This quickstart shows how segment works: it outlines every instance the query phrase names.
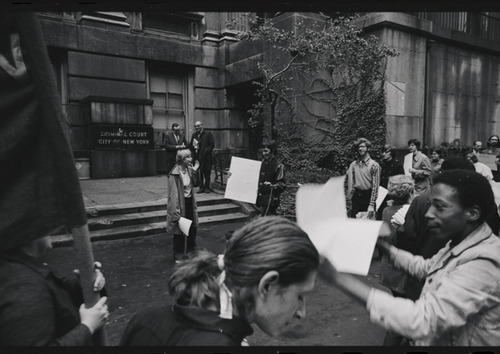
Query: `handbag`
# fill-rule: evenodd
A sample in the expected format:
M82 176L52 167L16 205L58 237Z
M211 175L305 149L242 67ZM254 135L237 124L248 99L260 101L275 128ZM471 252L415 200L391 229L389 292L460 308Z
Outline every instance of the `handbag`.
M193 187L199 187L200 185L200 179L199 170L193 170L191 174L191 178Z

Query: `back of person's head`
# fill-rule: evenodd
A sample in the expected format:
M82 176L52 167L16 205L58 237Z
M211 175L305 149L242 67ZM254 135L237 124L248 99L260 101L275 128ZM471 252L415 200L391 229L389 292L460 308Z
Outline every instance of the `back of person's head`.
M447 157L443 162L441 167L441 171L451 170L456 169L475 171L475 168L473 164L467 159L463 157Z
M257 284L268 271L275 270L279 272L279 284L288 285L305 280L310 273L318 268L319 262L319 256L317 251L308 236L297 224L282 217L274 216L269 216L256 219L236 231L229 240L225 252L224 261L228 283L240 287Z
M396 175L389 178L388 189L388 197L393 200L394 205L403 205L409 203L413 195L414 191L414 183L413 179L409 176L403 175Z
M465 209L469 208L475 205L479 207L482 212L477 222L483 222L489 214L496 211L494 196L490 182L482 175L474 171L459 169L455 169L453 170L447 170L436 176L433 181L434 185L442 183L455 189L459 200L460 206Z
M360 144L364 143L366 145L367 149L370 149L372 146L372 144L368 139L364 138L358 138L354 143L353 145L356 150L358 148Z
M204 250L196 250L189 253L188 259L176 265L169 281L169 291L180 304L206 308L210 305L220 310L218 278L223 269L225 272L225 283L246 307L253 305L252 291L245 291L258 285L262 277L268 272L274 270L279 273L278 283L284 286L304 281L312 272L317 270L319 265L319 254L306 233L295 223L282 217L268 216L256 219L235 231L229 239L224 253L222 270L216 256L211 252Z
M422 150L421 149L421 142L417 139L410 139L408 142L408 147L410 144L414 144L418 151Z
M202 249L198 249L189 253L187 260L176 265L169 279L168 286L169 293L174 296L175 301L181 305L202 308L204 309L215 306L219 309L219 287L217 282L217 278L221 272L217 263L217 258L212 252Z

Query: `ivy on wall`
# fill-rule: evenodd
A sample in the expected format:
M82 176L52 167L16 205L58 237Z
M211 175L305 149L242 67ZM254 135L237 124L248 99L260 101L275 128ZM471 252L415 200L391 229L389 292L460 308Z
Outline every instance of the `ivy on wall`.
M287 183L293 186L299 183L323 183L330 177L345 174L349 164L355 157L353 142L360 137L368 138L373 144L373 157L378 157L377 153L385 143L386 133L384 79L386 58L397 55L394 50L379 43L378 38L364 34L359 17L326 18L322 22L310 19L297 21L295 28L278 28L272 19L256 19L250 29L239 34L239 39L249 41L261 39L265 48L269 48L269 60L257 64L264 80L255 83L258 101L249 111L249 127L261 131L263 135L277 139L279 148L278 157L286 165ZM293 214L294 203L286 203L289 194L296 191L285 192L283 214ZM315 122L307 127L318 132L313 140L305 133L304 122ZM329 107L326 114L315 110L319 105L308 105L304 102L316 102ZM295 115L299 109L301 115Z

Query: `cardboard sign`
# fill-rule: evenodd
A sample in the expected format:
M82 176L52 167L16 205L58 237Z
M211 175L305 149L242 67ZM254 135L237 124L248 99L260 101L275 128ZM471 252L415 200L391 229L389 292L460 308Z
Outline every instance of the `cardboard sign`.
M495 162L496 160L496 155L484 154L479 153L475 155L478 157L478 161L484 164L489 167L492 171L497 171L497 166Z

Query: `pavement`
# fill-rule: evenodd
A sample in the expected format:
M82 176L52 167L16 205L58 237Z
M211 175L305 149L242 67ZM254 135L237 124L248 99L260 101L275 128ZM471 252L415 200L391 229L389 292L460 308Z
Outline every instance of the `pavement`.
M167 175L158 175L154 176L107 179L94 179L80 180L80 184L84 202L86 208L90 208L98 206L106 206L154 201L166 198L167 179ZM223 191L213 189L211 193L223 195ZM211 194L200 194L201 199Z
M84 202L86 208L100 206L104 206L142 202L153 201L166 198L166 193L167 179L166 175L158 175L156 176L126 178L104 179L96 179L80 180L80 184Z

